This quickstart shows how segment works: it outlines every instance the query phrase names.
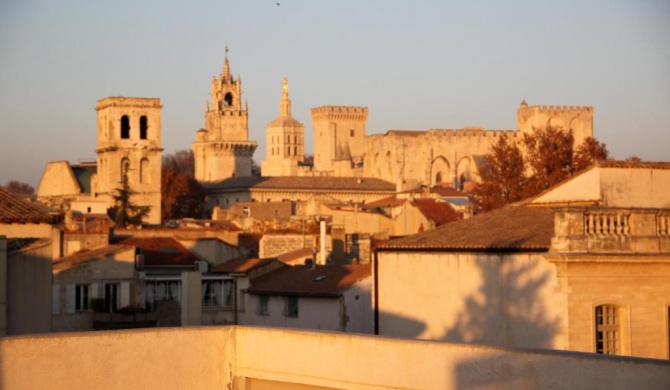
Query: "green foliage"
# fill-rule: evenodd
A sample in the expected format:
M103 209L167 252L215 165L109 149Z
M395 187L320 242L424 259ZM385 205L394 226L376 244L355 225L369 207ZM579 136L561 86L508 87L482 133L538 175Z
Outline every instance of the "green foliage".
M121 187L116 189L112 195L115 204L108 212L110 216L114 221L114 226L117 227L124 228L130 226L141 226L143 218L147 216L150 210L150 206L139 206L134 204L131 200L132 196L135 192L131 189L128 183L128 179L126 174L124 174Z

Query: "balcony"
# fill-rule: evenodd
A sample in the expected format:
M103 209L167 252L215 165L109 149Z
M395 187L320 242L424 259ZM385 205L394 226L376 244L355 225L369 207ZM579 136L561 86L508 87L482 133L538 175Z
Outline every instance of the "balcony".
M554 234L550 252L561 253L569 252L576 253L611 254L631 253L640 254L649 254L670 253L670 214L667 210L651 209L588 208L587 208L570 207L556 211L554 218Z

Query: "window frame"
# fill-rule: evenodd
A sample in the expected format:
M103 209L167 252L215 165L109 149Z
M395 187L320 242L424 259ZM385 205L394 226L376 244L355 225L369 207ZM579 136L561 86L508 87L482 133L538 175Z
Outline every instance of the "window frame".
M263 316L268 316L270 315L269 304L269 298L271 298L267 295L258 295L258 309L257 314Z
M285 317L290 318L298 318L299 316L299 301L298 296L286 296L285 299Z
M90 310L90 297L91 289L89 284L75 284L75 312L84 312Z
M593 312L594 316L593 322L594 326L594 349L596 354L615 355L622 355L622 309L619 305L605 304L596 305Z

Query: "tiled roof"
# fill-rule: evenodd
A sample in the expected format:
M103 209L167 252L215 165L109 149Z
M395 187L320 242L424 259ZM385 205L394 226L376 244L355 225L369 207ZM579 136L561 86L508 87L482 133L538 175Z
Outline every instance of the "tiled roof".
M55 221L54 217L50 216L39 207L20 198L14 194L0 187L0 223L49 223Z
M412 202L421 213L425 217L435 223L435 226L439 226L462 219L462 214L456 212L449 203L432 199L427 199L416 198Z
M548 250L554 233L554 212L551 208L512 207L508 207L481 214L471 218L447 224L438 228L387 242L379 246L377 250L424 250L428 249L443 250L470 250L483 251L528 250Z
M304 259L313 257L313 248L301 248L296 250L285 253L276 257L277 260L283 263L295 263L299 262L300 264L304 264Z
M371 202L367 202L362 206L367 209L383 207L395 207L403 205L408 199L398 199L395 195L388 197L384 198Z
M133 246L123 245L106 245L106 246L73 254L54 261L52 268L54 271L58 271L68 269L80 264L95 260L103 259L111 256L117 253L125 251L133 250Z
M211 270L212 273L246 273L252 270L265 265L270 264L273 260L269 259L247 258L239 258L237 259L233 259L225 263L218 265Z
M464 197L466 198L470 196L465 192L453 188L451 187L435 186L430 188L430 192L433 193L437 194L443 197Z
M250 287L247 291L254 294L265 295L289 295L323 297L336 297L356 283L370 276L370 265L328 265L315 267L305 266L284 267L253 280Z
M288 176L276 177L246 176L248 177L233 177L217 182L203 184L207 189L214 190L245 190L249 189L264 190L299 190L332 191L382 191L391 192L395 190L395 184L379 179L372 178L336 177Z
M114 243L120 245L130 245L140 248L144 257L144 262L145 266L192 266L200 259L184 247L176 239L169 237L156 237L148 238L130 237Z

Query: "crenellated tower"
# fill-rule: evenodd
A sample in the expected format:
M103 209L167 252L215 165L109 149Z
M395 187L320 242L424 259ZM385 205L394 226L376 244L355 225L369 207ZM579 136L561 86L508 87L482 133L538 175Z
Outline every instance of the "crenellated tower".
M529 106L524 99L517 110L517 129L523 133L529 133L536 129L545 129L549 127L559 128L565 130L572 130L576 146L580 145L587 137L593 137L593 126L594 108L586 106Z
M356 176L358 171L362 174L362 169L365 152L366 126L368 115L368 107L324 106L311 109L311 115L314 131L314 171L340 176Z
M261 172L263 176L294 176L298 174L298 163L303 161L304 155L304 125L291 116L291 102L289 98L288 84L288 80L284 77L282 97L279 104L279 116L266 126L266 160L261 163Z
M205 128L199 130L196 134L196 141L192 143L195 162L195 177L198 181L205 182L219 181L234 176L251 176L251 171L253 154L257 146L256 142L248 140L248 105L246 101L242 103L241 77L234 78L231 74L227 47L222 71L218 78L214 77L211 84L211 105L208 100L205 105Z

